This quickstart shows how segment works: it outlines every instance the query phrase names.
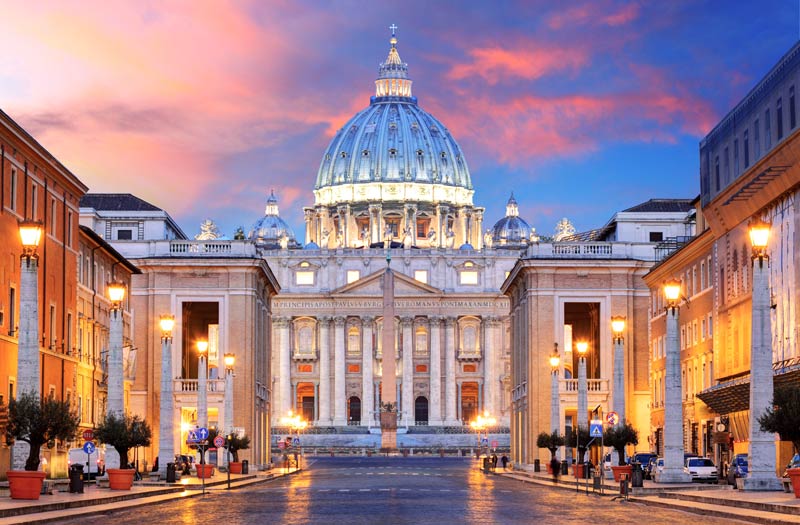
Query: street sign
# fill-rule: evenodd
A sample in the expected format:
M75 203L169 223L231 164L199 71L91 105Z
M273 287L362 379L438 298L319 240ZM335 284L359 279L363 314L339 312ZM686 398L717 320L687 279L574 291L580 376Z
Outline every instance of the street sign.
M208 432L207 428L202 427L195 429L195 434L197 437L198 441L203 441L207 440L208 436Z
M606 420L608 424L614 426L618 424L620 419L620 418L617 412L611 411L606 416Z
M187 441L186 439L187 444L195 444L198 442L198 438L196 432L194 431L189 431L187 437Z
M300 444L300 439L297 437L296 436L293 440L293 445L295 446L299 446Z
M94 433L92 429L88 429L83 431L82 436L85 442L86 441L92 441L94 438Z
M278 448L282 450L285 449L285 442L283 441L279 441L278 444Z
M488 438L484 437L483 439L482 437L481 444L484 446L488 446Z
M498 448L499 444L500 443L496 440L492 440L491 445L492 448Z
M598 420L592 420L590 423L590 437L595 438L602 438L603 433L602 428L602 421Z
M90 455L96 451L96 447L94 443L90 441L88 441L84 444L83 449L83 451L89 455Z
M217 435L219 436L216 436L213 442L215 446L215 447L220 448L224 446L225 442L225 441L224 437Z

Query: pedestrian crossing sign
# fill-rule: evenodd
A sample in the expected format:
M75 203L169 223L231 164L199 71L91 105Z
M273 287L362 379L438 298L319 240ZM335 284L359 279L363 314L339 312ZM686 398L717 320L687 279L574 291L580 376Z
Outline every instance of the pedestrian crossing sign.
M590 424L590 437L595 438L602 438L602 422L599 420L592 420Z

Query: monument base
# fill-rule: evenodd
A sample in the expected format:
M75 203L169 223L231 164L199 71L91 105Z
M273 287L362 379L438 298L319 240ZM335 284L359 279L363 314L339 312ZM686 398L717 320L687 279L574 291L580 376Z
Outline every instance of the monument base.
M773 476L769 476L754 478L749 476L741 480L742 482L742 490L747 491L782 491L783 487L782 483L774 474Z
M655 481L659 483L691 483L692 481L691 475L685 472L681 469L672 469L666 470L666 469L660 473Z

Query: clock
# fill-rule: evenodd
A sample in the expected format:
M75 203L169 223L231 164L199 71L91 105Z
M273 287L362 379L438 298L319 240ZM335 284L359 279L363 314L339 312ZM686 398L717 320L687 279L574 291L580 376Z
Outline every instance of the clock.
M719 422L716 427L717 431L719 432L723 432L726 430L726 426L724 423L720 422Z

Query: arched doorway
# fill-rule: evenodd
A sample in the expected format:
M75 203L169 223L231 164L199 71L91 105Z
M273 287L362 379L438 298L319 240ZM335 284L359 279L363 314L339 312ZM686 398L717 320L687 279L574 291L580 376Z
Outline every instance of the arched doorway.
M361 420L361 406L360 397L354 396L349 398L348 403L348 425L359 425Z
M461 420L466 424L468 424L475 419L478 413L479 406L479 386L477 382L465 382L461 384Z
M415 406L414 415L415 425L427 425L429 420L428 411L428 400L425 396L420 396L415 399Z

